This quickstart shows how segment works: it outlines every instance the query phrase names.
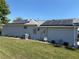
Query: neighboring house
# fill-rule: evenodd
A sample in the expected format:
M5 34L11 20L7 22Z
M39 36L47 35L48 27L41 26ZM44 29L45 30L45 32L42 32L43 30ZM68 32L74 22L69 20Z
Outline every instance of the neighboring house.
M2 35L15 36L21 37L26 34L31 35L29 36L33 39L41 40L45 38L47 38L47 39L50 43L53 39L54 40L57 42L62 41L62 43L67 42L68 42L70 46L75 45L76 47L77 43L77 29L79 25L78 22L79 24L79 20L77 19L65 19L61 20L54 20L40 21L31 20L22 22L17 22L11 23L4 25L2 33Z

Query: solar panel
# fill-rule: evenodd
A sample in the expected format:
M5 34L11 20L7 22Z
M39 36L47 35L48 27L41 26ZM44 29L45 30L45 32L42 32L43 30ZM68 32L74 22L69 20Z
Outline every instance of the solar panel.
M59 26L62 25L60 26L69 25L73 25L73 20L71 19L67 20L48 20L40 26Z

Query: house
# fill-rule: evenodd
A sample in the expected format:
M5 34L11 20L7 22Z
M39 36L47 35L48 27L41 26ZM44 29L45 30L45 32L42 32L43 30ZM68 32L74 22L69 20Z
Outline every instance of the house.
M62 43L67 42L68 42L70 46L74 46L73 45L77 46L77 29L79 25L79 20L77 19L61 19L57 20L53 20L41 21L31 20L27 21L29 20L23 21L20 22L20 21L12 23L7 23L9 24L4 25L2 33L2 35L3 35L7 36L5 35L10 36L21 37L26 34L28 34L32 39L41 40L45 38L47 38L47 41L51 42L53 40L57 42L63 41L62 42Z
M79 24L78 25L79 20L77 19L63 19L65 20L61 19L63 20L49 20L42 24L41 27L46 28L47 28L47 32L46 35L47 33L46 37L47 37L49 42L52 42L50 41L55 40L57 42L61 41L62 39L62 42L68 42L70 46L76 45L75 46L77 45L77 31Z
M2 35L8 36L21 37L25 35L25 34L29 34L30 35L32 39L39 39L40 38L41 40L40 35L41 32L37 32L38 29L39 31L39 26L45 21L41 21L29 20L24 20L22 21L23 20L20 21L16 22L18 21L15 22L6 24L3 28Z

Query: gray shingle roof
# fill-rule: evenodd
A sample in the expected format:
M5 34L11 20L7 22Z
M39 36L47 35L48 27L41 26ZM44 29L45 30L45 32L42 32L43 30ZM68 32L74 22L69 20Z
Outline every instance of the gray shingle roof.
M19 24L30 25L35 25L39 26L43 23L45 22L41 20L35 20L31 19L29 20L17 20L13 21L12 25L13 24Z

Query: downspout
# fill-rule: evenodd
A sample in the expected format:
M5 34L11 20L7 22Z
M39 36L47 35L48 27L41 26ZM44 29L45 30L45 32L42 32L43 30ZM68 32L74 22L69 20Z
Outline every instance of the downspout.
M48 26L47 28L47 42L48 40Z
M77 43L76 36L76 28L75 24L73 24L74 30L74 46L77 47Z
M45 30L44 37L44 41L48 41L48 35L47 37L48 33L47 35L48 31L48 27L46 27Z

